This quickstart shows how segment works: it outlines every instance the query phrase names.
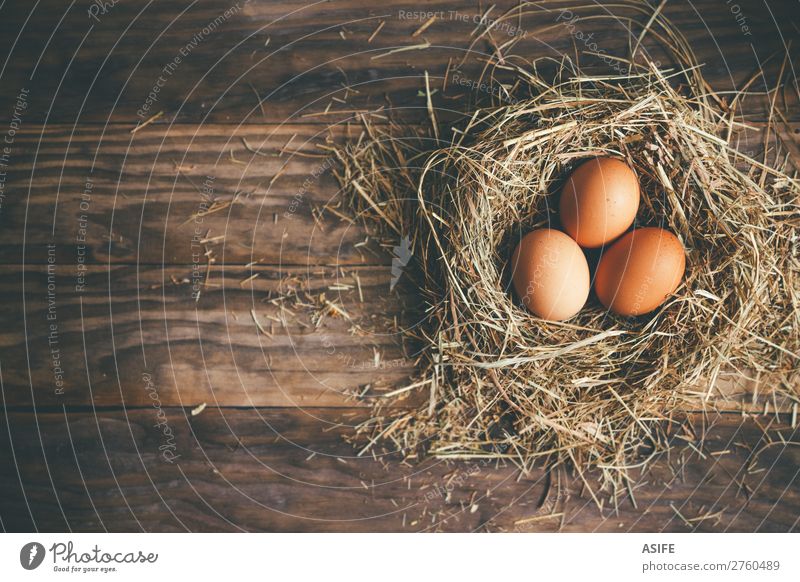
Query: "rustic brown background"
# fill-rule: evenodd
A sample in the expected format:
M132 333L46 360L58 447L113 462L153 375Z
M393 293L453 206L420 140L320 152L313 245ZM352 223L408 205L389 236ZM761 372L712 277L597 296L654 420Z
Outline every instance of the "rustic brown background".
M295 288L336 298L356 321L381 323L405 313L404 302L389 293L390 256L358 245L366 235L359 227L315 212L336 194L336 185L314 144L359 134L351 112L384 107L425 124L422 74L429 71L442 121L456 116L471 90L443 79L446 68L466 55L475 18L489 8L469 2L273 2L216 0L109 3L104 13L87 1L21 0L0 5L0 133L20 125L10 142L0 216L0 526L5 530L498 531L792 531L800 519L800 436L792 425L791 402L773 402L750 387L713 393L725 414L704 414L700 401L674 436L678 446L614 504L606 493L600 512L579 482L564 469L521 475L511 465L481 462L404 464L392 456L359 458L342 438L366 413L343 393L371 384L401 381L412 369L400 342L393 334L352 335L346 320L330 318L316 331L305 314L282 312L270 299ZM690 41L711 85L718 91L735 90L755 78L738 114L753 127L736 138L741 148L757 153L784 54L790 53L777 99L786 119L773 119L789 152L798 153L797 45L799 16L796 0L667 2L663 10ZM592 58L559 19L571 3L533 3L518 26L526 33L514 50L530 58L567 56L591 66ZM645 13L599 2L583 11L575 26L611 55L626 55L647 20ZM202 222L215 261L198 302L191 297L193 214L199 211L204 181L225 206ZM460 74L476 80L492 42L476 43ZM405 18L405 11L442 11L446 15L413 37L426 18ZM164 460L165 426L174 434L174 463ZM147 116L137 115L162 76L161 87ZM63 392L55 385L54 354L63 370ZM390 50L426 42L430 48L383 55ZM162 71L183 49L186 54L170 75ZM667 57L647 39L644 46L656 60ZM132 133L145 117L163 111L155 122ZM258 333L250 310L272 335ZM27 108L13 119L21 91ZM500 1L490 17L515 4ZM48 276L48 256L57 265ZM510 39L499 31L495 44Z

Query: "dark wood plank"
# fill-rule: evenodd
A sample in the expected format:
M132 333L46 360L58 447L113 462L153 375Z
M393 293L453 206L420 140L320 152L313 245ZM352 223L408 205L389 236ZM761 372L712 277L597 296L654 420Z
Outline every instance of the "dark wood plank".
M221 406L353 406L347 395L370 383L376 388L404 380L413 372L412 347L404 347L398 334L389 329L394 320L411 322L413 310L402 295L389 292L391 272L389 267L364 268L353 272L327 268L287 270L261 266L213 268L206 287L204 264L201 279L194 283L192 268L148 266L89 267L83 274L83 289L76 290L78 272L58 265L49 275L46 269L12 266L0 267L0 321L5 400L10 405L52 405L149 406L153 393L144 377L150 377L163 406L195 406L204 402ZM348 318L334 314L324 317L318 327L310 315L322 309L321 294L345 312ZM292 294L296 290L303 305L296 306L294 299L272 303L271 299ZM260 332L250 311L254 311L263 329L272 337ZM200 288L199 301L192 296Z
M146 3L120 2L93 20L84 4L69 5L57 0L45 0L35 3L4 3L0 20L0 53L8 56L1 76L0 103L5 112L23 88L29 91L28 121L74 123L117 121L128 123L165 110L164 120L238 122L296 120L307 114L363 106L385 106L384 95L391 95L394 104L424 115L424 101L417 97L425 69L437 80L444 75L448 59L460 60L469 48L476 18L483 12L475 3L451 0L410 4L402 0L391 0L370 8L355 0L313 3L302 0L283 2L237 2L172 0ZM794 0L740 0L740 15L715 0L700 0L689 5L668 2L663 10L690 42L712 86L721 91L741 87L763 67L766 75L750 88L757 93L774 84L774 77L788 42L797 38L798 14ZM533 3L521 21L494 33L496 43L519 37L515 52L524 57L573 56L580 50L583 64L593 61L585 46L588 35L608 55L621 56L629 51L649 16L612 2L598 4L573 30L566 27L564 8L575 9L572 2ZM479 61L494 50L488 40L477 43L463 72L466 78L476 78L483 64ZM421 10L443 15L418 37L411 37L427 18L412 15ZM424 41L432 43L430 49L399 53L379 60L375 56ZM749 112L762 117L765 99L755 96L748 102ZM647 37L640 50L648 50L654 59L668 61ZM489 16L494 18L518 2L501 0ZM158 92L148 111L142 112L154 87ZM387 23L372 42L367 41L382 20ZM262 112L252 87L266 100ZM796 104L796 91L786 90L786 96ZM177 57L181 59L174 69L164 70ZM342 83L354 87L359 93L344 90ZM333 96L347 103L331 102Z
M195 259L197 239L224 236L225 240L210 244L220 261L244 264L266 258L270 264L353 264L386 262L386 258L352 247L365 239L365 232L337 219L318 224L312 213L338 192L327 158L308 157L329 132L317 126L259 126L236 128L221 125L153 127L132 135L127 126L87 126L76 129L53 125L45 127L29 126L17 134L0 214L0 262L22 263L47 260L48 244L57 244L60 262L76 263L80 256L87 263L117 262L155 264L191 264ZM231 206L201 218L192 218L208 210L214 200ZM292 153L279 154L288 143ZM258 146L259 155L247 150Z
M132 135L126 125L96 126L25 126L15 137L0 210L0 263L46 263L50 244L55 244L59 264L95 263L190 264L196 259L195 235L225 238L210 245L220 263L243 264L258 260L275 265L350 265L391 264L390 255L373 245L360 247L367 235L364 229L330 214L320 219L314 212L336 197L339 188L330 171L333 162L315 146L328 139L339 140L358 137L360 126L327 128L311 125L207 125L150 126ZM753 129L736 133L732 143L741 150L757 157L763 149L763 124L753 124ZM782 152L789 151L800 161L799 124L779 125ZM231 206L197 220L190 218L208 207L211 197L223 203L237 200Z
M8 530L213 531L417 531L421 530L582 531L796 531L800 505L797 482L800 456L796 431L773 425L765 437L754 422L731 417L692 420L698 435L705 431L705 444L692 440L705 459L684 445L662 459L642 478L634 493L638 509L623 495L615 511L606 494L597 493L605 508L600 512L576 477L555 473L549 478L541 468L521 478L515 468L505 463L424 461L404 466L390 455L377 459L355 456L355 450L341 439L361 417L357 411L318 409L207 410L192 418L185 409L148 409L126 411L53 411L39 414L7 412L0 416L0 516ZM778 433L790 443L780 444Z

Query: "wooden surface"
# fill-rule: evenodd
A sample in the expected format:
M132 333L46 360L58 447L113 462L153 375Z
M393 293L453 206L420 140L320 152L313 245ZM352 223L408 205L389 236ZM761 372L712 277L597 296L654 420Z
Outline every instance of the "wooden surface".
M394 458L358 458L342 438L353 423L364 418L358 411L323 408L286 409L214 409L192 418L185 408L168 408L164 414L177 436L173 464L158 454L164 443L162 434L153 430L153 410L54 410L39 414L37 427L25 412L10 412L4 420L13 435L13 447L25 494L15 490L4 498L4 524L26 529L217 531L260 530L316 531L367 530L410 531L558 531L787 531L797 528L800 503L796 492L800 447L768 444L756 423L733 417L711 419L705 429L709 435L698 454L689 449L659 463L641 479L634 493L636 508L630 500L600 512L576 480L538 470L523 478L510 464L490 462L446 463L429 460L413 466L400 466ZM0 434L4 463L11 446L5 426ZM793 431L785 425L772 434L788 438ZM14 482L19 478L14 470L3 481ZM703 421L697 417L695 430L702 435ZM692 431L678 433L685 439Z
M402 463L391 455L360 458L345 438L366 413L348 394L401 381L413 371L413 357L388 324L395 317L414 325L415 298L389 292L390 258L384 250L362 245L363 229L317 211L336 194L336 184L314 144L358 135L353 110L391 108L410 122L426 123L423 73L440 89L448 64L467 56L461 78L476 79L491 45L483 41L468 51L478 7L469 2L384 3L372 9L357 2L120 2L93 21L86 3L15 1L0 6L0 134L14 126L0 203L0 405L0 525L4 530L531 531L788 531L800 528L800 436L792 425L791 402L766 402L749 387L720 388L713 394L725 414L705 416L700 399L674 435L677 449L658 461L616 508L606 493L599 511L580 481L563 469L522 475L509 463ZM715 90L739 88L756 75L738 116L752 127L736 136L739 149L761 153L767 106L789 43L797 45L799 18L796 1L739 2L749 36L725 2L667 2L665 12L687 37ZM570 3L544 2L531 5L518 25L524 32L515 53L592 61L562 22ZM608 53L622 56L636 40L646 19L641 12L600 3L574 24ZM783 148L799 160L795 46L777 102L786 110L779 129ZM204 188L222 207L198 227L215 261L196 301L192 273L206 277L206 257L196 255L194 214L202 209ZM327 317L318 327L305 310L274 300L296 292L300 298L325 296L346 310L350 319ZM433 98L441 120L455 119L472 93L451 79ZM148 115L164 112L154 123L131 133L160 75L164 78ZM418 36L411 36L428 19L404 16L419 9L444 14ZM656 60L667 57L647 39L643 46ZM187 54L169 75L163 70L183 50ZM429 41L425 50L386 52ZM21 91L27 107L13 115ZM498 1L496 16L514 3Z

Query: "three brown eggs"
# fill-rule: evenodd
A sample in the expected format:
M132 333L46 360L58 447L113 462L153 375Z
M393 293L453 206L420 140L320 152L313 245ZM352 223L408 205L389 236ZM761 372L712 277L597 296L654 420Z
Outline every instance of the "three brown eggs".
M626 163L612 157L597 157L584 162L570 175L561 192L559 211L563 232L550 228L534 230L521 239L511 258L512 282L517 294L529 311L546 320L559 321L571 318L582 309L588 298L591 285L589 268L584 249L600 249L601 253L594 277L594 287L597 297L604 306L619 315L634 316L651 312L661 305L679 286L685 270L685 252L681 243L673 233L657 227L629 228L633 223L640 203L640 187L636 175Z

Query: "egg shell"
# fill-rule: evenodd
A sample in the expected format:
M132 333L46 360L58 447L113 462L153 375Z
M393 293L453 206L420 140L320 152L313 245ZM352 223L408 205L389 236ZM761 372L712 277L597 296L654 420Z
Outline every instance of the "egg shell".
M598 157L582 163L570 176L562 190L559 212L563 228L582 248L597 248L609 243L625 232L634 221L640 201L640 188L636 174L625 162L609 157Z
M519 243L512 256L511 263L513 284L517 294L529 311L544 319L554 321L566 320L578 313L587 300L591 285L588 264L580 247L565 233L550 229L542 229L528 233Z
M601 258L596 271L594 286L597 295L602 304L616 313L627 316L641 315L652 311L661 305L679 286L685 272L685 252L681 243L675 235L661 228L648 227L634 230L626 234L607 249Z

